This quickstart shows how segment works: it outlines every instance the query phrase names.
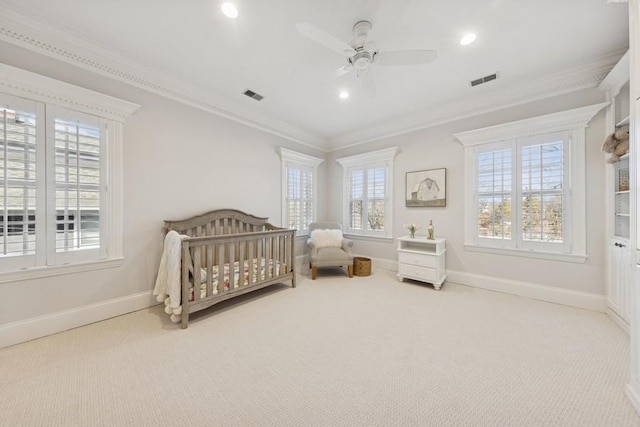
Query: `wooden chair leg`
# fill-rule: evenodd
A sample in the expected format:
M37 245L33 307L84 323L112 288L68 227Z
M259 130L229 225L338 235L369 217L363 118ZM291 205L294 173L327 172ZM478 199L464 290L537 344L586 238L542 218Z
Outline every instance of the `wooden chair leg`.
M317 276L317 267L313 266L312 268L311 266L311 276L312 280L315 280Z
M353 277L353 265L349 265L347 266L348 270L348 277L351 278Z

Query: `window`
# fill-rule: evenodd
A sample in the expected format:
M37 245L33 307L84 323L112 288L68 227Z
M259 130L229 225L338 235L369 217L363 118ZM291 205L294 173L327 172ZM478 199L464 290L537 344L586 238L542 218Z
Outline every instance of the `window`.
M15 83L7 85L15 94L0 93L0 274L0 281L43 276L64 265L62 272L76 271L73 266L119 259L122 255L120 199L122 120L68 109L64 104L87 106L88 110L96 109L111 116L118 105L129 113L138 107L109 97L106 101L113 109L100 102L102 95L3 65L1 71L7 73L0 79ZM18 95L35 94L35 99L27 99ZM98 105L90 107L92 97ZM73 100L82 97L82 103Z
M586 258L585 201L585 129L591 119L606 103L454 135L465 145L466 171L466 245L468 249L566 260L580 262Z
M296 229L298 235L305 235L309 233L309 224L316 220L316 185L317 167L324 160L282 148L281 149L283 176L283 223L286 227Z
M481 245L546 250L552 252L569 252L570 237L564 214L570 206L569 180L564 176L568 169L565 165L571 140L568 132L558 134L550 134L507 141L478 148L476 156L476 166L475 205L477 229L474 233Z
M346 234L390 238L392 237L392 194L393 160L398 149L394 148L338 159L344 170L344 213L343 226Z

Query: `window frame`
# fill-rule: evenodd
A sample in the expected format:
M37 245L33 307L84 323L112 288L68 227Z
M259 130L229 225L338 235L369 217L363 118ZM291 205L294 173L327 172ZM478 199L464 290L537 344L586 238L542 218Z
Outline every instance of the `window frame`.
M593 117L610 103L607 102L485 128L454 134L455 138L463 145L465 152L465 250L574 262L585 262L588 257L586 250L586 129ZM520 171L521 149L523 145L548 137L554 134L563 134L567 139L564 144L565 155L563 168L564 174L564 200L567 205L563 208L565 244L555 249L548 244L525 244L521 241L520 208L513 215L518 217L510 241L483 239L478 235L477 196L477 153L490 151L496 147L512 146L512 174L518 178L511 181L512 201L519 200L522 194L520 186Z
M316 221L317 215L317 184L318 166L325 160L320 158L298 152L281 147L280 149L282 169L282 223L284 227L289 227L288 191L289 187L288 176L288 168L311 171L311 192L312 214L310 218L306 218L308 223ZM301 229L297 229L296 235L301 236L309 236L309 227ZM301 202L304 199L300 198Z
M343 229L345 234L353 236L389 239L393 238L393 193L394 160L398 150L397 146L385 149L341 158L335 160L343 167L343 190L342 205ZM363 202L363 209L366 209L368 198L366 192L366 171L381 167L385 168L385 214L384 218L385 226L384 231L367 230L355 229L350 227L351 221L349 206L351 190L349 180L349 173L356 171L365 171L365 182Z
M118 266L123 265L123 220L122 197L123 126L125 119L141 107L135 104L4 64L0 64L0 93L42 106L36 125L43 132L37 131L38 144L41 140L45 150L49 150L47 140L51 131L45 131L55 111L68 111L77 117L92 117L100 123L101 136L104 140L104 153L100 152L101 162L101 173L106 179L100 183L101 191L101 204L106 210L104 218L100 217L101 227L101 245L102 251L98 256L73 259L60 259L54 262L51 256L51 250L46 243L47 237L39 238L36 254L37 262L34 266L21 267L12 262L12 269L0 262L0 283L66 274ZM49 221L48 215L43 211L50 201L38 204L36 221L45 222ZM40 167L47 171L46 182L50 181L52 170L43 163ZM43 191L39 191L35 197L48 197ZM35 186L44 188L45 184L39 182ZM39 156L45 163L47 156ZM47 228L51 231L51 225L47 223Z

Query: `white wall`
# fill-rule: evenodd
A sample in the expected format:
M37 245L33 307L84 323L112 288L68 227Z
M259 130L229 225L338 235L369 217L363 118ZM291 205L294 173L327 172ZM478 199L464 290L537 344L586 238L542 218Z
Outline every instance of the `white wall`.
M605 165L600 148L605 136L603 111L592 120L587 132L587 247L589 259L583 264L472 252L464 250L464 155L462 146L452 138L454 133L480 128L592 104L604 101L604 94L597 90L593 89L459 121L330 153L328 161L328 190L331 208L328 216L330 220L342 221L342 168L334 159L359 153L395 146L400 148L394 164L394 186L393 235L397 237L406 234L403 224L413 222L422 228L417 234L426 235L426 227L432 218L436 236L447 238L447 271L475 275L487 276L509 281L530 283L601 295L605 294L605 276L604 177ZM404 199L406 171L447 168L447 206L443 208L406 208ZM396 260L395 241L360 239L354 237L354 252L362 255L385 260Z
M324 154L284 139L96 75L10 45L0 44L0 62L48 76L139 104L141 109L126 121L124 131L124 262L123 267L32 280L0 283L0 329L24 320L111 301L152 292L161 250L163 219L182 219L217 208L235 208L254 215L268 217L273 224L281 225L281 161L277 148L281 146L323 158ZM324 182L324 164L319 166L319 179ZM142 303L154 300L143 294ZM326 206L321 192L319 206ZM302 252L302 244L298 244L298 253Z

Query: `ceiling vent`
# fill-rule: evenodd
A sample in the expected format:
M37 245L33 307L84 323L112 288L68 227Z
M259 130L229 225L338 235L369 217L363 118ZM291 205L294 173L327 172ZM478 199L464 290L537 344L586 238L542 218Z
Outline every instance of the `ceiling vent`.
M257 101L261 101L264 97L250 90L246 90L243 94Z
M470 83L472 87L475 86L486 83L490 81L498 79L497 78L497 73L495 73L490 75L471 81Z

